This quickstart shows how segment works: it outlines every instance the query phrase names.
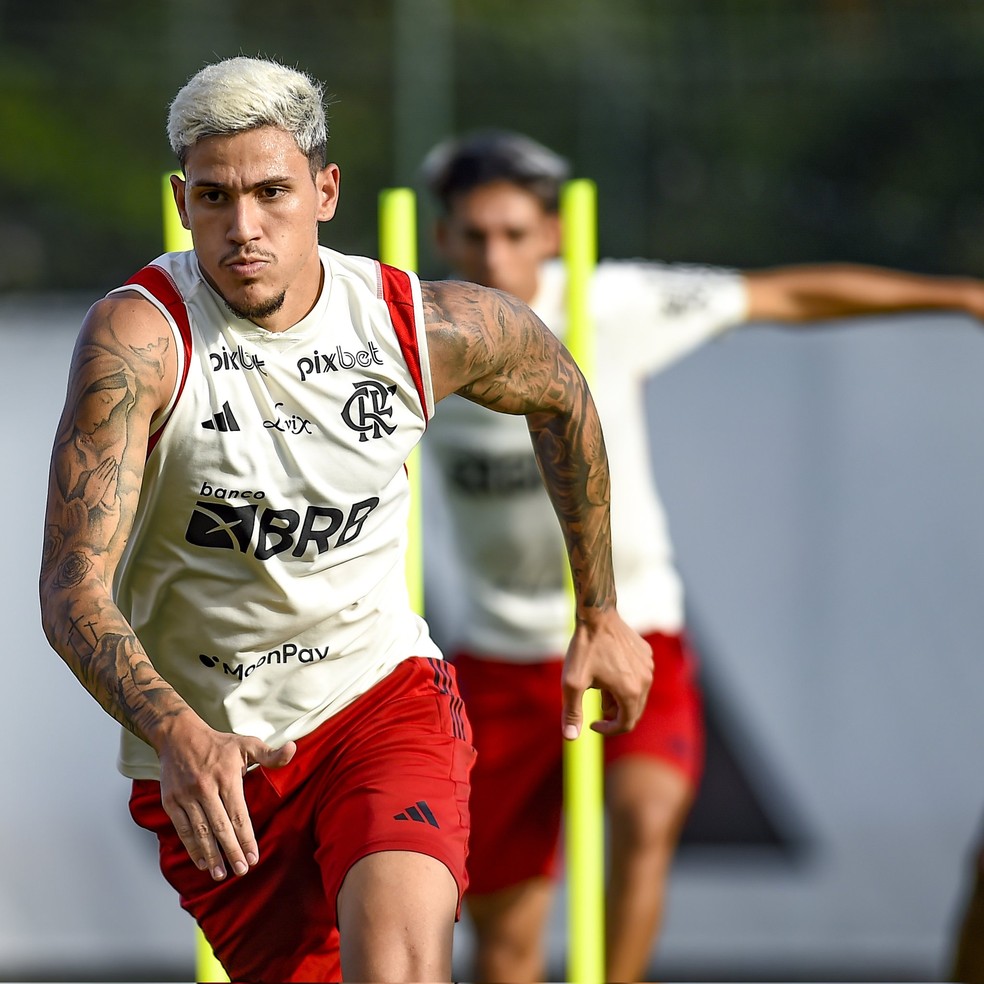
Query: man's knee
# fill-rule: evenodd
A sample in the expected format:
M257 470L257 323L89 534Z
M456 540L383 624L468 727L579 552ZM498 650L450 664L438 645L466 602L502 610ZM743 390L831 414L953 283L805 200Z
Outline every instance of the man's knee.
M457 884L446 865L430 856L407 851L387 851L365 856L349 870L339 891L337 905L343 976L347 980L409 981L450 979L453 930L459 895Z
M478 895L470 894L465 897L469 914L480 938L492 940L497 938L519 941L537 941L546 923L553 897L553 883L548 877L537 877L497 891Z
M475 975L478 981L540 981L544 975L544 934L553 896L553 882L547 877L538 877L492 893L466 896L466 904L475 929L476 942Z
M607 802L613 842L631 850L658 850L670 848L674 845L693 798L693 787L688 778L679 770L659 760L637 757L620 760L611 767L606 777L607 789Z

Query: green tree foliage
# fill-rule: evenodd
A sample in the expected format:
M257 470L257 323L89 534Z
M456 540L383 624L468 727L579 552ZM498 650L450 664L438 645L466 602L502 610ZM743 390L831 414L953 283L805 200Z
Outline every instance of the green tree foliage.
M391 183L414 183L415 173L398 173L394 97L439 56L446 55L452 119L420 114L421 133L495 125L523 129L573 158L576 173L596 178L600 188L602 252L750 266L809 260L848 259L936 271L984 273L981 88L984 71L984 6L972 0L313 0L162 0L155 4L62 0L16 3L0 3L0 174L7 192L0 213L0 289L106 289L160 250L160 175L174 164L163 133L166 106L175 89L207 60L240 53L275 56L326 79L331 98L331 153L343 171L342 206L323 240L351 252L376 252L376 192ZM397 59L396 15L400 4L406 18L440 6L453 24L448 40L422 35ZM424 241L423 265L433 263Z

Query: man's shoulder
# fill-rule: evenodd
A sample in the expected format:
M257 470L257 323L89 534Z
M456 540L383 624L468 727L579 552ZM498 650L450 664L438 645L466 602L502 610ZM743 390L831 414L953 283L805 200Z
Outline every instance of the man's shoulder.
M377 293L381 293L386 276L384 271L399 270L408 277L411 282L417 280L417 274L408 268L395 266L370 256L343 252L320 245L318 249L322 264L332 279L338 278L356 282L369 288Z
M164 314L138 285L128 283L94 302L89 311L82 327L90 333L111 328L113 334L122 339L136 339L149 332L157 332L167 324Z
M676 261L669 261L634 257L625 259L607 258L598 263L596 274L600 278L613 279L642 279L653 281L677 282L681 280L701 280L713 282L719 280L732 280L739 275L736 270L723 266Z
M138 355L146 352L157 371L159 359L167 362L174 357L171 325L181 321L180 313L188 296L200 279L194 254L190 252L162 254L140 268L121 285L111 290L91 306L82 324L81 339L98 344L121 345Z
M719 285L723 287L732 285L741 279L740 272L729 267L706 264L667 261L635 257L631 258L603 258L597 264L593 272L593 285L596 290L638 288L644 290L675 289L681 285L706 284L710 290ZM567 278L563 261L557 258L544 264L541 271L541 289L546 295L562 289Z
M529 309L527 305L507 292L476 284L470 281L454 279L420 280L420 286L423 302L425 319L429 326L444 325L472 326L481 323L494 316L495 312L503 307L516 310Z
M743 294L743 279L740 272L726 267L687 263L634 260L606 260L598 265L596 281L593 287L597 298L607 304L652 305L665 317L684 316L725 306L730 309Z
M148 302L170 308L188 301L205 282L193 250L163 253L138 269L122 284L108 292L107 298L141 295Z

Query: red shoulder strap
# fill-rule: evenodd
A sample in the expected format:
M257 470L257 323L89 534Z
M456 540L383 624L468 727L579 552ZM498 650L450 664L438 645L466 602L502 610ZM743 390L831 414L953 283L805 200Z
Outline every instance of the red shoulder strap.
M426 420L428 416L428 408L423 383L420 354L418 347L414 305L410 277L406 272L380 262L379 266L381 294L389 309L391 317L401 349L418 393Z
M183 367L174 402L168 416L150 436L147 451L149 457L161 436L168 420L184 388L189 369L192 350L190 323L185 303L177 287L171 277L160 267L151 264L138 271L125 284L141 286L157 299L172 317L178 328L184 353Z

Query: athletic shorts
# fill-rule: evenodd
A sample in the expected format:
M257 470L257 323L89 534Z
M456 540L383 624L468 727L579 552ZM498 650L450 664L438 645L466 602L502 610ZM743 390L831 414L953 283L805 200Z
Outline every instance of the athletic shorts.
M482 894L501 890L535 877L555 875L563 799L562 785L561 688L562 659L535 663L495 661L460 652L453 660L472 726L478 756L471 778L471 828L468 871L471 894ZM604 739L605 766L623 757L637 755L659 759L682 771L695 787L703 769L704 741L702 707L696 680L696 663L682 636L655 633L645 637L653 651L654 677L644 714L632 732Z
M161 804L159 781L135 780L129 805L134 821L159 836L161 872L179 894L181 904L197 921L232 981L320 982L341 980L335 898L350 867L364 856L380 851L412 851L441 860L456 879L460 897L467 885L465 870L469 824L469 774L475 755L468 721L456 685L454 667L436 658L409 658L365 694L297 742L297 753L283 769L253 769L244 778L246 799L260 851L260 861L246 875L215 882L192 863Z

